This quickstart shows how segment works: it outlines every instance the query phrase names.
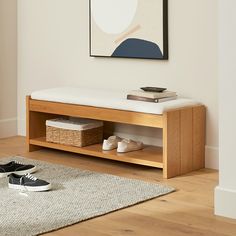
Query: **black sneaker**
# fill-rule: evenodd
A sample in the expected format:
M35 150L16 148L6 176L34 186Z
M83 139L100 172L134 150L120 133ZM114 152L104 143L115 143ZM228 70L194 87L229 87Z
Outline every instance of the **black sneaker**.
M9 182L8 184L9 188L14 189L25 191L32 191L37 192L50 190L51 188L51 184L43 180L39 179L38 179L30 174L23 175L11 174L9 176Z
M8 163L3 165L0 165L0 178L6 177L10 174L14 173L16 174L23 175L28 173L32 173L36 171L38 169L33 165L25 165L19 162L15 161L12 161Z

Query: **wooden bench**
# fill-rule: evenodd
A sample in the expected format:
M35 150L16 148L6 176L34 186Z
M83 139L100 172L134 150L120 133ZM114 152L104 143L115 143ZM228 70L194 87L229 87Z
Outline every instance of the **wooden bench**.
M160 115L137 112L120 110L81 105L77 105L54 102L35 100L28 95L26 99L27 115L27 139L28 151L36 151L43 147L72 152L92 156L153 167L163 168L163 178L169 178L187 173L199 169L204 168L205 164L205 122L206 110L203 105L196 105L167 111ZM111 151L102 151L102 143L81 148L51 143L46 142L46 127L45 123L47 119L57 118L61 116L67 116L88 118L100 120L104 121L104 137L112 136L114 123L119 123L156 128L162 129L163 135L163 147L151 146L145 146L144 150L121 154L117 154L115 150Z

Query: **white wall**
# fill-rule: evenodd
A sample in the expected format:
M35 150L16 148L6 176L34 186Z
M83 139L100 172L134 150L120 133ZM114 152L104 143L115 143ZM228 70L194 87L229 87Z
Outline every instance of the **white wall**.
M236 5L236 0L219 0L219 86L219 103L220 107L219 111L220 145L220 180L219 185L216 189L215 194L215 214L230 217L236 219L236 170L235 172L236 164L236 140L235 136L236 130L236 105L235 107L236 95L235 89L236 87L236 68L235 64L236 60L236 17L235 13Z
M16 101L17 97L16 93L17 91L16 87L17 83L17 67L16 58L17 48L16 50L17 42L17 28L16 30L17 7L16 9L17 4L16 0L0 0L0 138L16 135L17 131L16 127L17 123L16 119L17 115Z
M218 126L217 63L217 2L213 0L187 0L169 1L169 61L162 61L123 59L105 59L89 57L89 42L88 1L82 0L18 0L18 102L19 134L25 134L25 96L35 90L66 85L116 89L128 88L133 89L142 86L163 86L176 91L181 95L193 98L204 103L208 107L207 120L207 166L218 167ZM138 135L147 135L146 140L151 142L156 135L153 130L140 129ZM125 132L126 128L122 127L121 132Z

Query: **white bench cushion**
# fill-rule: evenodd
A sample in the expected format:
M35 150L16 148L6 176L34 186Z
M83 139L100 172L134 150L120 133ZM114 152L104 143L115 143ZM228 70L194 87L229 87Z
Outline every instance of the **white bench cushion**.
M178 98L177 100L173 100L160 103L155 103L138 101L128 100L126 99L127 91L120 91L97 89L93 89L70 87L62 87L60 88L56 88L44 90L36 91L31 94L31 99L39 100L55 102L73 104L91 106L131 111L147 113L156 114L163 114L165 111L177 108L196 105L201 104L197 102L190 99L182 98Z

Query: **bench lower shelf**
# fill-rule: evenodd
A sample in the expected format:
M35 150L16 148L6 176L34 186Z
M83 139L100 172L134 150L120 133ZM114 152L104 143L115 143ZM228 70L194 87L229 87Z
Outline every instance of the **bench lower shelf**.
M38 138L30 139L30 143L31 145L35 145L41 147L51 148L59 150L69 151L70 152L82 154L92 156L119 161L136 164L154 167L161 168L163 168L163 151L161 147L151 146L145 146L143 150L136 151L127 153L117 153L116 150L108 151L103 151L102 148L102 144L97 144L84 147L80 148L78 147L68 146L60 144L51 143L47 142L45 137L42 137Z

